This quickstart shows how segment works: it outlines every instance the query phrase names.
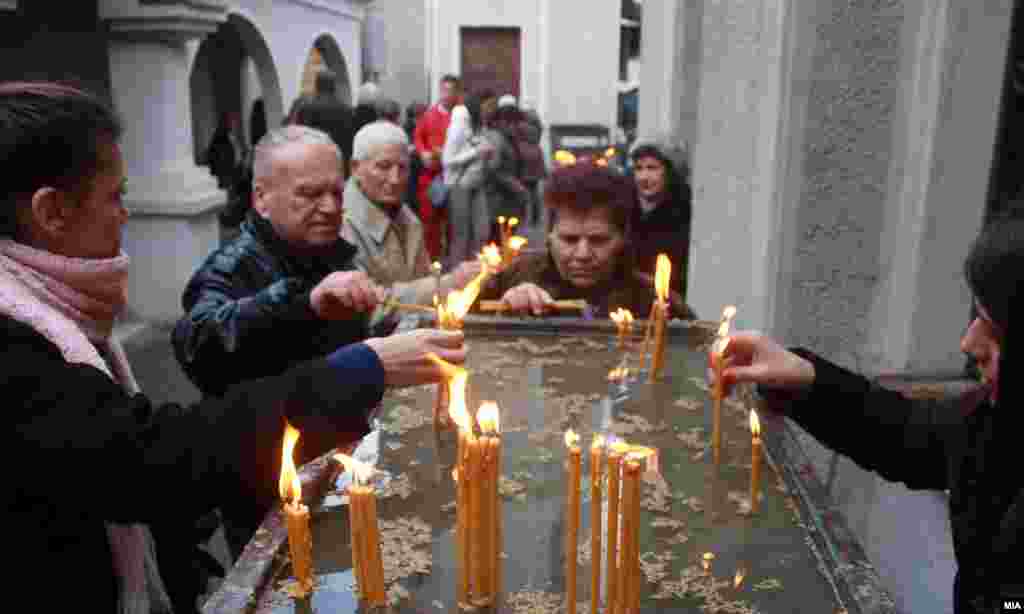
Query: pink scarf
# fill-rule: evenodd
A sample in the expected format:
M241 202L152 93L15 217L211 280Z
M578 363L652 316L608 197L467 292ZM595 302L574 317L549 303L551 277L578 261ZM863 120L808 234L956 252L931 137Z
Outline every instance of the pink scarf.
M36 249L9 239L0 239L0 313L30 326L58 347L67 362L89 364L102 371L131 393L138 393L139 389L121 344L111 336L115 320L126 303L128 257L124 253L113 259L75 259ZM145 524L123 525L107 524L108 536L113 554L113 564L120 581L121 591L119 609L123 614L147 614L151 612L172 612L171 605L156 567L155 550ZM109 364L96 348L105 349Z

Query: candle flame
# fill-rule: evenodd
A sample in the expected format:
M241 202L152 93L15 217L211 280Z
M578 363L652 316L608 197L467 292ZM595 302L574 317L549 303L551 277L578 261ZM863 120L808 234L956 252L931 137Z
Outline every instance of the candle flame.
M572 153L566 150L557 150L554 154L554 159L560 166L571 166L577 163L577 157Z
M607 377L608 381L619 382L625 379L629 376L630 369L626 367L616 367L610 371Z
M577 445L580 438L578 434L574 430L570 429L565 432L564 438L566 447L573 447Z
M702 566L705 572L709 571L713 560L716 556L711 552L705 552L702 556Z
M506 217L504 216L500 216L497 218L499 225L505 226L506 222Z
M620 307L609 314L610 318L618 325L622 327L632 324L634 318L630 310L627 310Z
M492 242L484 247L480 256L486 265L495 268L501 265L502 259L500 251L497 245Z
M300 432L291 425L286 423L286 427L283 442L281 470L279 481L279 493L282 500L286 502L298 503L301 499L301 483L293 459L294 448L300 436Z
M730 331L732 321L736 314L737 310L735 306L731 305L724 308L717 335L720 339L728 336Z
M603 155L607 158L615 157L616 153L616 149L613 147L608 147Z
M524 237L516 235L509 238L507 243L510 249L514 251L518 251L522 249L529 241Z
M618 454L624 454L629 452L631 448L631 445L625 442L617 438L610 441L609 447L610 447L612 451Z
M440 272L442 268L442 264L438 261L434 261L431 266L432 266L432 270L436 273Z
M465 394L466 384L468 377L468 373L464 370L451 377L448 381L449 393L449 415L454 423L465 433L472 434L472 418L467 408Z
M500 412L497 403L493 401L485 401L480 406L477 413L477 421L480 427L481 433L500 433Z
M743 581L746 575L746 569L743 567L739 567L735 573L734 579L733 583L734 589L739 588Z
M452 469L451 473L453 481L457 483L459 480L459 472L457 467L456 467Z
M655 288L659 301L665 301L668 296L669 285L671 274L671 262L667 255L663 254L659 254L656 263Z
M334 459L342 463L346 471L352 472L354 483L358 485L364 485L368 483L375 470L371 465L359 461L347 455L339 453L334 455Z
M592 441L591 448L593 450L597 450L601 449L605 447L605 438L599 434L595 434Z
M486 267L462 289L449 292L444 303L438 306L438 318L442 325L456 325L461 322L476 300L481 290L482 284L488 273Z
M760 437L760 424L756 410L750 409L750 427L753 437Z
M512 217L508 219L508 225L510 229L513 228L519 224L519 219L516 217Z

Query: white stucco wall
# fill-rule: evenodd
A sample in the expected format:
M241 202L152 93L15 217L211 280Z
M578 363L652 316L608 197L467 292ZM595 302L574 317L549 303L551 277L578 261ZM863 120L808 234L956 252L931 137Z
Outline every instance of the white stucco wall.
M304 66L317 38L324 33L334 38L345 59L348 79L353 91L359 86L362 69L360 34L365 10L360 3L336 0L242 0L229 4L229 12L240 15L252 23L261 34L270 51L279 82L285 111L299 94ZM275 118L269 117L268 125L275 126Z
M460 27L517 27L521 29L521 71L520 98L534 103L546 123L591 123L614 124L617 95L614 86L618 79L619 33L619 4L615 2L594 2L587 0L524 0L517 2L502 0L442 0L433 5L434 42L430 45L433 80L432 99L437 95L436 77L447 72L461 73Z
M382 19L386 50L386 66L380 77L379 84L383 95L395 99L404 107L414 101L427 103L430 96L430 78L436 79L440 74L428 75L429 61L427 33L428 21L427 4L425 0L375 0L371 10Z

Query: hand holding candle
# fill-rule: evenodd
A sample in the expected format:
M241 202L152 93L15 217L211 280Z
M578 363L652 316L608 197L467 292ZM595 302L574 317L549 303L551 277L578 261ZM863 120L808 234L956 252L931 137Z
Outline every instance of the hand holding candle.
M301 502L301 483L293 461L293 452L300 435L299 431L287 423L283 443L281 471L279 482L279 491L283 504L283 510L287 527L292 565L298 588L298 596L304 596L310 593L313 587L312 554L312 545L309 524L309 508Z

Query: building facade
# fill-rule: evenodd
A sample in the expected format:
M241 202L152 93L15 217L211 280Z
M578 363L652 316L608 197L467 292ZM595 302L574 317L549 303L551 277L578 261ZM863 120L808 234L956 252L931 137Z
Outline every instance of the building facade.
M688 296L701 317L715 318L725 304L737 304L741 325L766 331L789 344L806 346L847 367L871 374L894 372L958 374L966 365L958 342L971 316L971 299L962 275L962 263L992 204L995 151L999 150L1013 18L1014 0L770 0L644 0L640 133L666 133L689 145L693 158L694 203ZM831 493L891 589L900 611L951 611L952 561L943 493L912 493L867 474L809 441L807 447L822 473L836 476Z
M227 199L206 167L200 164L221 116L233 111L242 115L243 139L251 146L250 117L255 107L263 107L268 127L279 125L293 99L299 94L311 56L338 73L343 93L350 93L361 74L361 37L367 2L357 0L81 0L72 3L49 0L7 0L0 4L0 79L51 79L77 82L109 98L120 115L126 128L122 142L129 180L125 202L131 214L125 233L125 250L132 258L129 315L144 320L173 321L181 315L181 292L192 273L219 242L217 214Z

